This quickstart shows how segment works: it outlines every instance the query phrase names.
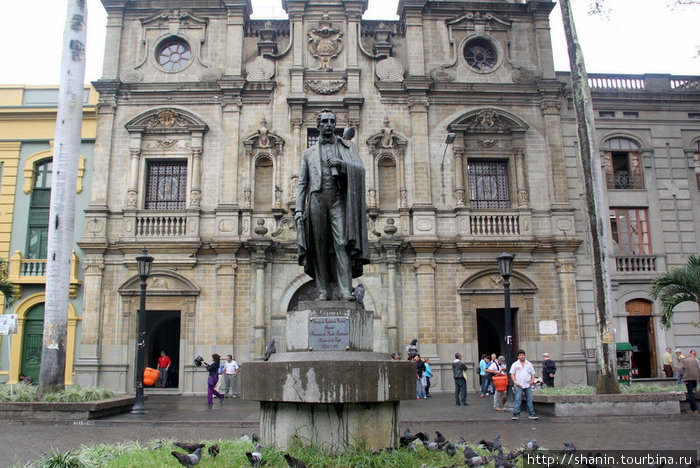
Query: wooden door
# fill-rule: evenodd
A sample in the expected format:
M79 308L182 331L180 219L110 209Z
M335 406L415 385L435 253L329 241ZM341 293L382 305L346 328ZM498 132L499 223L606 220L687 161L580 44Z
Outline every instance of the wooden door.
M638 361L642 359L649 362L644 364L644 367L649 369L648 374L640 377L657 377L659 373L655 339L655 334L653 318L652 316L653 306L652 302L642 299L630 300L624 305L628 314L628 330L634 324L643 326L645 330L642 336L637 335L638 339L641 339L641 343L636 344L645 351L633 354L633 359Z

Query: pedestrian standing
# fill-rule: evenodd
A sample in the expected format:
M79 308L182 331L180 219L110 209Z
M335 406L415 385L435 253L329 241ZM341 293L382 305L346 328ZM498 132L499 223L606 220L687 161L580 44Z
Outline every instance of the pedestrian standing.
M424 358L423 357L423 361L425 366L425 370L424 375L426 384L425 385L425 397L428 398L431 396L429 392L431 385L431 381L432 373L430 365L430 361L428 357Z
M207 385L207 407L211 410L213 402L213 396L216 396L221 402L224 398L223 394L216 391L215 387L219 379L218 375L220 366L220 355L216 354L212 354L212 363L205 363L208 374Z
M664 354L662 359L663 369L666 378L673 378L673 357L671 353L671 348L667 347Z
M455 359L452 364L453 376L455 384L455 397L456 405L458 406L462 405L467 406L467 395L466 380L467 366L462 360L462 355L458 351L455 355Z
M700 367L697 358L697 353L695 350L691 350L688 357L684 358L679 368L680 370L681 377L686 386L687 392L687 397L690 407L690 412L696 414L698 413L698 409L694 394L697 385L697 381L700 380Z
M488 355L482 353L479 364L480 386L481 390L480 397L485 397L488 393L489 380L486 370L490 363L490 359Z
M542 358L542 376L543 382L546 387L554 387L554 378L556 371L556 365L554 361L550 357L549 353L543 353Z
M226 358L226 362L224 362L223 367L223 374L225 383L225 387L224 396L228 395L230 388L232 397L235 398L238 396L235 390L235 378L239 371L239 367L237 363L233 358L230 353Z
M413 361L416 366L416 374L417 378L416 383L416 399L426 398L425 389L425 373L426 367L421 358L419 354L416 354L413 359Z
M166 387L169 368L171 365L171 359L167 356L165 351L161 349L160 354L157 363L157 369L159 373L157 384L157 386L162 388Z
M492 360L487 370L491 376L491 380L494 386L494 391L493 408L497 411L503 411L506 400L508 383L507 368L505 361L505 357L500 356Z
M532 398L532 388L535 378L535 373L533 365L526 358L526 354L524 350L519 350L517 355L518 360L511 365L510 374L514 387L514 405L512 419L517 421L519 418L523 394L525 394L527 411L529 415L529 419L538 419L535 413Z
M685 358L680 349L676 349L674 352L676 356L674 360L674 373L678 384L682 384L682 378L680 372L680 367L682 362Z

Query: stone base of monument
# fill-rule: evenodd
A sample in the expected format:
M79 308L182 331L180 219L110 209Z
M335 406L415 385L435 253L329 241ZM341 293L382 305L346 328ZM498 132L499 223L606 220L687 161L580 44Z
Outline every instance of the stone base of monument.
M359 445L372 449L397 446L400 438L399 417L400 401L415 398L415 366L407 361L392 361L387 354L371 352L373 337L373 313L362 309L359 304L338 301L300 302L299 310L289 312L287 327L288 352L273 355L268 362L246 362L241 381L242 399L260 401L260 436L263 443L286 449L296 437L307 443L337 449Z

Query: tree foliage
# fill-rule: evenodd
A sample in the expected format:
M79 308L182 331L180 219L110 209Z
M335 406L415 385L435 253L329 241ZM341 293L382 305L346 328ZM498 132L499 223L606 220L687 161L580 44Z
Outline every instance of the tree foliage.
M700 256L696 255L690 255L685 266L674 268L665 273L658 275L653 281L650 296L655 300L659 300L661 307L661 323L664 328L670 328L674 312L674 308L678 305L684 302L696 302L700 308Z
M4 299L5 307L10 307L15 300L14 294L15 292L15 285L8 280L8 271L7 264L6 260L0 258L0 293Z

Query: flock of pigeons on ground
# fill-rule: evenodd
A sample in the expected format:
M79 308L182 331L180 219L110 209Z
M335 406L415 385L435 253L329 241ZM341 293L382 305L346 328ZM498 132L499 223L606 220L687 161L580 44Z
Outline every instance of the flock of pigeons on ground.
M178 461L182 466L191 467L199 464L202 458L202 451L205 447L205 444L201 443L173 442L173 445L186 451L188 453L183 453L179 451L172 451L171 453ZM258 468L263 462L259 437L256 433L252 433L251 437L242 434L239 440L246 442L252 441L254 447L252 452L246 452L246 456L252 468ZM287 463L290 468L307 468L307 464L301 460L286 453L283 455ZM208 455L213 458L220 454L220 449L218 445L214 444L207 448ZM155 449L161 448L158 444Z
M431 441L428 435L422 432L413 434L407 427L399 441L400 449L417 452L416 444L422 444L427 451L443 451L452 457L462 452L465 461L459 460L451 465L439 468L454 468L465 466L471 468L485 466L492 462L495 468L506 468L517 467L517 459L535 453L541 448L536 440L531 440L525 444L518 450L506 452L501 443L501 434L496 435L491 441L481 440L478 444L489 452L489 455L480 454L469 445L462 436L456 443L451 442L439 431L435 431L436 437ZM186 451L187 453L176 451L171 452L181 465L188 467L196 466L202 460L202 451L206 445L201 443L195 443L173 442L173 445ZM253 451L245 453L252 468L258 468L265 464L263 460L260 441L258 435L254 433L249 437L243 433L239 440L253 443ZM561 462L561 464L548 464L552 468L611 468L605 465L593 464L573 465ZM307 463L286 453L282 454L290 468L308 468ZM573 443L565 442L561 454L568 454L576 452L576 448ZM206 449L210 457L216 457L220 451L218 445L213 444ZM700 459L694 463L689 464L684 468L693 468L700 467ZM386 448L373 452L377 454L393 451L393 448ZM649 465L649 468L664 468L664 463ZM423 464L421 468L437 468ZM161 448L159 443L154 449Z

